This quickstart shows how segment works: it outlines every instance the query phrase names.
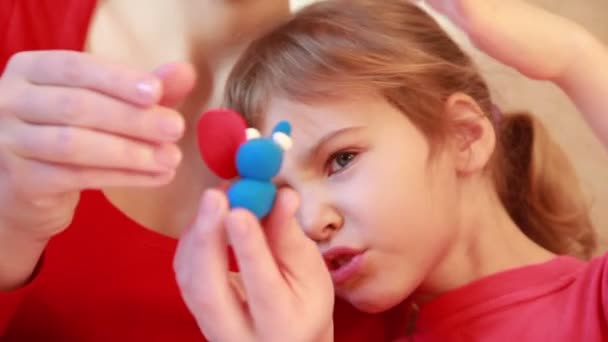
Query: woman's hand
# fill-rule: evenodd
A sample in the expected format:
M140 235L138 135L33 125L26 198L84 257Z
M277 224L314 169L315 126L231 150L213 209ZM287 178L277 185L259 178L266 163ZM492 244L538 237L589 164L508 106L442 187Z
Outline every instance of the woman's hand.
M563 76L571 64L575 63L579 52L577 45L581 43L583 29L572 21L546 11L522 0L426 0L430 5L439 12L447 16L452 22L463 30L477 47L497 60L518 70L523 74L531 78L547 80L556 80Z
M501 62L516 69L529 78L552 81L565 92L579 109L604 146L608 148L608 61L608 50L605 45L576 23L520 0L426 0L433 8L446 15L449 19L466 32L476 46L489 55Z
M333 327L332 318L334 294L330 276L322 257L314 243L305 236L295 219L298 202L297 195L291 190L283 189L278 192L275 206L262 227L251 213L241 209L229 211L226 196L218 190L208 190L204 196L198 216L190 228L180 239L174 265L178 283L185 301L206 337L212 341L320 341L333 339ZM231 242L240 270L239 274L228 272L227 239Z
M19 53L12 57L0 79L0 290L17 287L29 277L47 241L68 226L72 219L80 192L85 189L118 186L160 186L170 181L180 160L180 153L175 142L182 136L184 124L180 114L166 106L182 99L193 87L195 76L192 68L184 64L168 64L153 73L142 72L101 60L85 53L70 51L36 51Z
M157 186L170 182L180 158L180 152L175 143L181 137L184 127L183 118L174 110L158 104L164 94L167 100L174 101L185 94L193 86L194 76L192 69L185 65L169 65L159 70L158 74L141 72L100 60L84 53L68 51L36 51L16 54L9 62L0 80L0 218L3 224L35 230L39 238L52 235L69 222L80 190L116 186Z

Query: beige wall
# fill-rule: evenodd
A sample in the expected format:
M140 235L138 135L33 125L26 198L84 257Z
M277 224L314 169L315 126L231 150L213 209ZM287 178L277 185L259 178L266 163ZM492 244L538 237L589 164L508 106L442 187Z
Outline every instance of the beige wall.
M466 47L478 62L493 91L496 103L505 111L520 109L530 110L540 118L573 161L581 179L584 188L592 204L591 212L596 228L600 231L601 243L600 252L608 249L608 154L593 135L567 97L551 84L526 79L513 70L502 65L484 55L470 45L464 36L445 21L440 20L457 41ZM530 0L548 9L579 22L608 44L608 21L605 16L608 12L608 0ZM294 9L311 2L311 0L292 0Z

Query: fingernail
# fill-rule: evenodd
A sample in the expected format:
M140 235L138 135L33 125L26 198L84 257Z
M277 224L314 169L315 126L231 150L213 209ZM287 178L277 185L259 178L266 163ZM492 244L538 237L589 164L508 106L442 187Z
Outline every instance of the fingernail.
M219 203L216 194L215 194L211 191L206 191L203 196L201 207L203 214L209 215L214 214L219 206Z
M175 115L170 115L172 116L167 116L162 118L158 121L158 125L161 132L165 135L173 138L180 137L183 133L185 125L183 118L179 116Z
M181 151L176 147L166 146L168 147L163 147L157 150L155 157L158 164L169 169L174 168L180 163L182 156Z
M246 216L241 212L233 212L230 217L229 222L229 231L233 234L231 234L234 238L238 238L240 239L244 237L247 233L251 224Z
M160 83L157 79L153 78L142 80L137 83L136 88L139 96L141 100L146 101L152 101L156 99L160 90Z

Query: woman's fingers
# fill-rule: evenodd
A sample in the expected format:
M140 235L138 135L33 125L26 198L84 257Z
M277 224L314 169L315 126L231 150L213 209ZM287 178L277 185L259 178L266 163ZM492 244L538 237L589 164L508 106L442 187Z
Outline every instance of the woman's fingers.
M23 84L10 90L12 94L6 98L6 105L16 118L26 123L41 125L57 125L92 129L110 134L130 137L135 139L158 143L167 142L174 142L181 138L185 127L184 120L178 112L170 108L158 106L140 107L87 89L52 86L35 86Z
M9 77L19 77L30 83L37 85L48 85L77 88L83 88L95 91L137 105L148 106L158 102L162 93L162 82L150 72L136 71L131 68L97 58L91 55L70 51L55 50L48 51L20 53L12 57L7 66L4 76Z
M114 169L155 173L160 173L174 170L180 162L182 157L181 152L175 144L166 144L158 146L114 135L106 134L98 131L67 126L46 126L15 123L15 127L8 133L9 137L6 146L18 156L28 159L63 164L78 167L88 167Z
M154 71L155 75L161 79L163 92L160 102L161 106L166 106L173 107L180 103L192 90L195 85L197 75L192 65L185 63L170 63L161 66Z
M24 159L18 159L5 166L11 168L6 177L9 183L5 190L10 192L16 197L23 200L34 200L51 196L81 191L83 189L93 189L128 186L143 187L161 186L167 184L173 179L175 172L171 171L160 173L148 173L96 168L85 168Z

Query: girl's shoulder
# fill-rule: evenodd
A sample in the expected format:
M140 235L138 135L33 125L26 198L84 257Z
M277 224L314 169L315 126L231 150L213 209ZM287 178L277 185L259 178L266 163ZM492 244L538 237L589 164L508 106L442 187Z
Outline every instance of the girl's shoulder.
M513 335L514 331L526 341L548 340L557 341L584 340L602 340L604 331L608 331L607 319L608 313L608 253L586 261L568 256L558 256L548 261L502 272L489 276L445 294L422 308L417 325L417 335L423 340L449 339L454 341L467 340L503 340Z

